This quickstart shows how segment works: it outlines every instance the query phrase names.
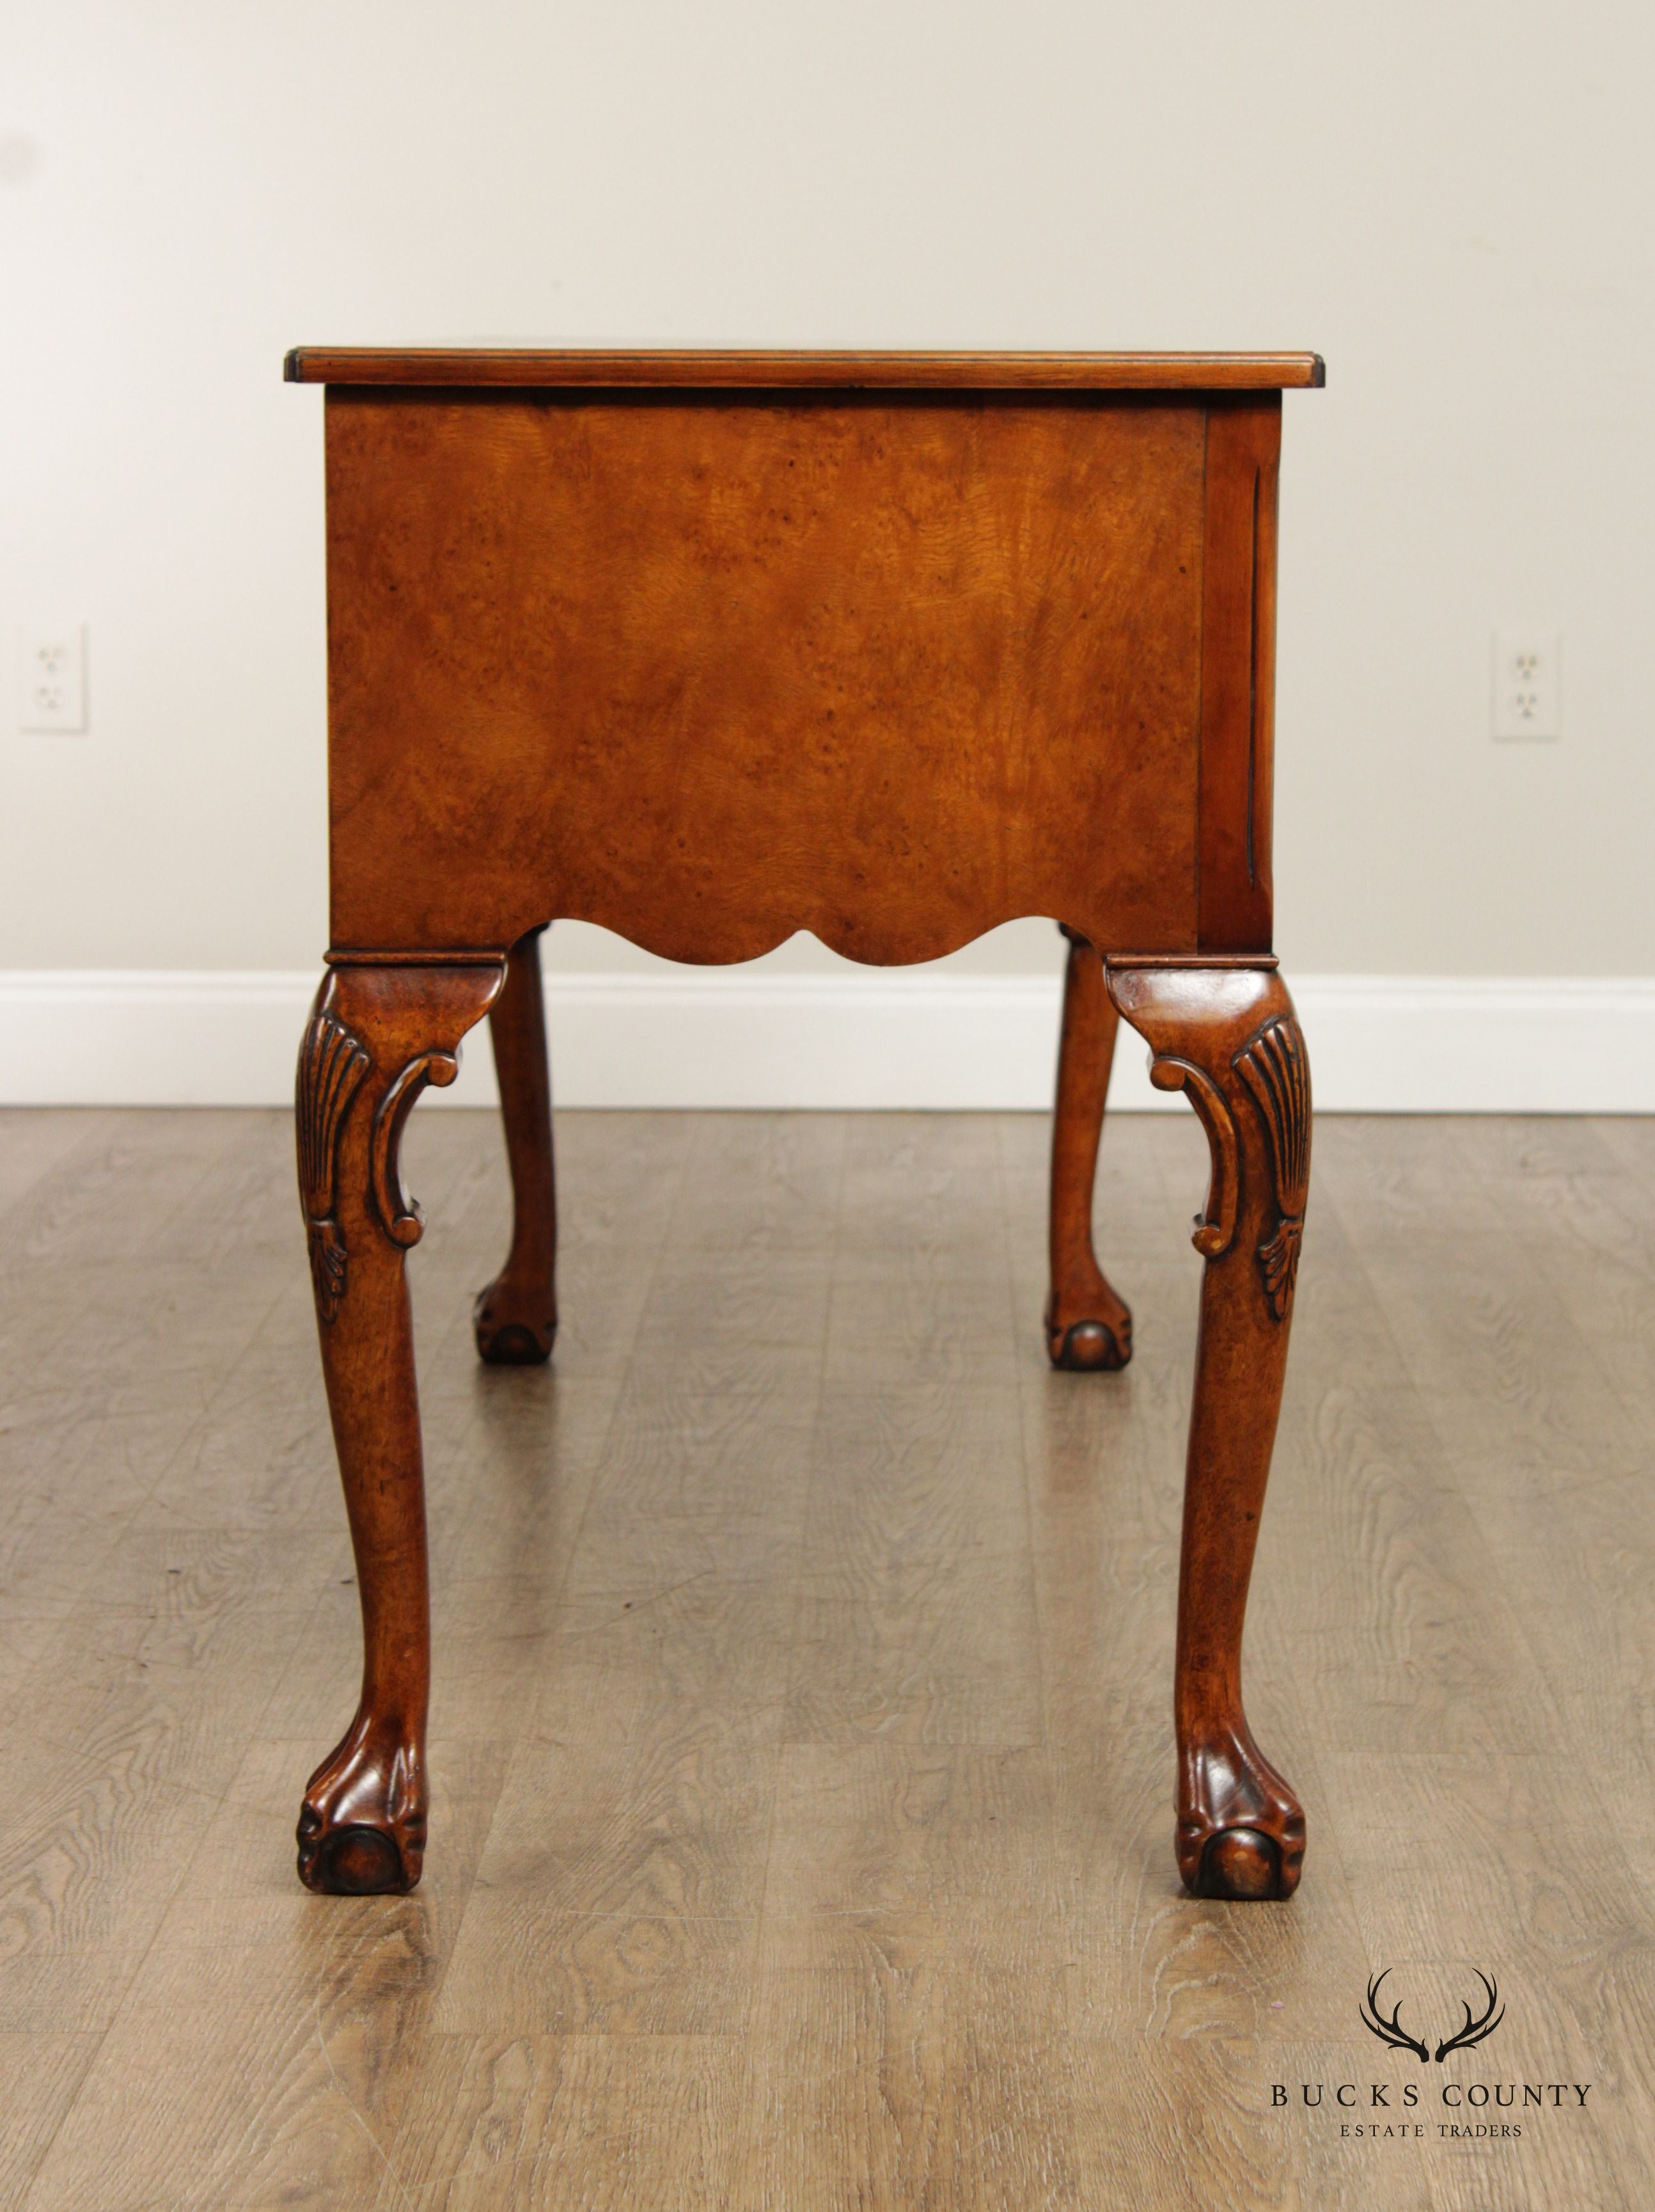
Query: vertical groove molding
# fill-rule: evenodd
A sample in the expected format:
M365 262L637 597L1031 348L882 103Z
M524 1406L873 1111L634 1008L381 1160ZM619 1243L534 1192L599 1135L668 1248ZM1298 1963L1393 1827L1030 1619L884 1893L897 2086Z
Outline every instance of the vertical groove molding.
M1270 945L1272 903L1271 829L1277 493L1281 423L1279 394L1213 402L1207 422L1203 566L1199 789L1199 949L1219 953L1264 951Z

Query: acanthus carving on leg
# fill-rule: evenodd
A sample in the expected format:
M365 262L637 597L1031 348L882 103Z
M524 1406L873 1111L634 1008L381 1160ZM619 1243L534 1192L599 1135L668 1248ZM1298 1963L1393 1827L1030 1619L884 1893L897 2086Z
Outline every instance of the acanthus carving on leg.
M1284 1320L1290 1308L1295 1284L1308 1188L1312 1104L1307 1058L1297 1019L1291 1014L1272 1020L1237 1054L1234 1065L1241 1074L1258 1109L1267 1134L1276 1195L1276 1224L1273 1234L1258 1247L1258 1257L1271 1309L1278 1320Z
M1208 1133L1213 1168L1209 1194L1192 1240L1206 1261L1187 1462L1180 1576L1175 1711L1179 1750L1176 1852L1184 1882L1197 1895L1232 1899L1287 1898L1298 1884L1304 1847L1304 1814L1292 1790L1255 1744L1242 1704L1240 1654L1247 1591L1278 1414L1309 1176L1310 1096L1307 1056L1288 994L1272 967L1111 960L1108 981L1116 1006L1152 1047L1152 1078L1161 1088L1185 1090Z
M335 1320L347 1281L348 1249L334 1214L339 1130L370 1066L369 1056L355 1036L329 1012L318 1010L309 1023L301 1045L296 1079L295 1108L300 1188L307 1230L314 1291L318 1316L325 1323Z
M425 1736L429 1683L429 1626L421 1440L404 1256L421 1231L419 1210L401 1194L396 1154L408 1113L426 1084L454 1079L460 1036L486 1010L501 980L498 957L469 962L336 965L324 985L300 1053L298 1123L300 1182L312 1247L320 1343L330 1407L356 1561L364 1632L363 1686L355 1719L307 1785L298 1827L300 1877L312 1889L353 1893L409 1890L420 1879L426 1828Z
M1131 1357L1131 1315L1099 1267L1091 1233L1094 1181L1118 1022L1098 952L1083 937L1060 923L1068 946L1052 1147L1049 1229L1050 1287L1044 1318L1048 1358L1058 1370L1095 1372L1120 1370Z

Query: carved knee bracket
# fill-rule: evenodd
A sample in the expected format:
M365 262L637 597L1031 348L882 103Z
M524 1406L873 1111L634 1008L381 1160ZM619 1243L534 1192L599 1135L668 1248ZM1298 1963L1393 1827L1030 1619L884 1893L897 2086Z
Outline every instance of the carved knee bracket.
M1159 1089L1185 1091L1208 1135L1213 1168L1207 1205L1197 1219L1192 1242L1209 1262L1224 1258L1234 1238L1247 1182L1246 1210L1258 1219L1255 1253L1262 1288L1273 1318L1284 1322L1292 1307L1308 1190L1312 1107L1308 1061L1301 1030L1284 984L1273 969L1214 969L1178 965L1137 969L1111 963L1108 973L1110 994L1122 1014L1152 1047L1151 1080Z
M420 1210L401 1192L397 1162L401 1134L412 1106L427 1085L451 1085L458 1073L458 1036L481 1016L500 988L500 964L336 968L328 975L301 1042L294 1090L300 1192L306 1226L318 1314L324 1324L335 1322L349 1288L350 1246L343 1216L365 1213L398 1249L409 1249L423 1232ZM365 1085L369 1117L365 1182L340 1204L342 1147ZM453 1042L432 1043L432 1031Z
M429 1085L442 1088L452 1084L459 1071L458 1051L421 1053L402 1066L375 1107L369 1147L370 1188L379 1224L391 1241L401 1249L411 1249L423 1234L423 1216L416 1202L403 1195L397 1164L401 1135L408 1116L422 1090Z

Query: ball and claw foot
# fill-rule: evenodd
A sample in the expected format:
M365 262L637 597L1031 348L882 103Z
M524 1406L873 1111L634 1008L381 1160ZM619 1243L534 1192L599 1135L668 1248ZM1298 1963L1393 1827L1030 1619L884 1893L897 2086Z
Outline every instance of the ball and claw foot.
M1185 1759L1176 1840L1178 1863L1185 1887L1195 1897L1234 1901L1282 1901L1292 1896L1300 1881L1306 1838L1305 1815L1291 1789L1258 1750L1244 1727Z
M297 1830L299 1876L306 1887L319 1893L352 1895L408 1893L420 1881L426 1838L425 1793L417 1749L408 1744L381 1738L359 1717L349 1735L311 1778L301 1808Z
M1132 1350L1131 1310L1103 1284L1101 1297L1094 1296L1085 1302L1094 1310L1085 1317L1069 1321L1049 1302L1044 1317L1048 1358L1052 1367L1062 1371L1092 1372L1117 1371L1129 1364Z
M479 1356L487 1364L527 1365L545 1364L550 1358L557 1328L556 1305L543 1294L525 1294L500 1278L479 1293L473 1308L474 1331Z

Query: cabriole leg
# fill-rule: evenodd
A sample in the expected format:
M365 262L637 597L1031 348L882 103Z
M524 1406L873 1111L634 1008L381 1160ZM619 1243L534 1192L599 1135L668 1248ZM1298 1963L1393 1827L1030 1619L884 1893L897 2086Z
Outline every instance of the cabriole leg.
M1087 940L1059 924L1068 942L1050 1183L1050 1291L1044 1317L1049 1358L1055 1368L1075 1370L1110 1370L1123 1368L1131 1357L1131 1316L1100 1269L1091 1237L1094 1180L1118 1023L1099 955Z
M300 1194L307 1233L325 1383L356 1562L364 1635L363 1688L354 1722L307 1785L298 1826L300 1878L314 1891L354 1893L410 1890L420 1878L426 1823L425 1737L429 1684L429 1617L421 1435L404 1255L422 1231L419 1211L400 1191L397 1154L406 1115L424 1086L454 1080L460 1036L483 1014L500 987L502 968L498 960L470 965L337 965L324 981L301 1045L295 1097Z
M1175 1703L1179 1762L1176 1854L1185 1886L1200 1897L1286 1899L1298 1885L1305 1842L1304 1814L1293 1791L1256 1746L1243 1711L1240 1656L1248 1586L1278 1419L1307 1187L1311 1136L1309 1070L1302 1036L1287 989L1273 969L1111 964L1107 981L1116 1006L1151 1046L1155 1085L1185 1091L1206 1128L1212 1155L1211 1191L1193 1240L1206 1259L1188 1452L1179 1587Z
M513 1231L510 1250L501 1272L478 1296L474 1310L474 1328L479 1355L491 1364L543 1364L550 1357L557 1324L555 1290L556 1221L549 1073L537 930L521 938L511 949L505 985L489 1015L513 1198Z

